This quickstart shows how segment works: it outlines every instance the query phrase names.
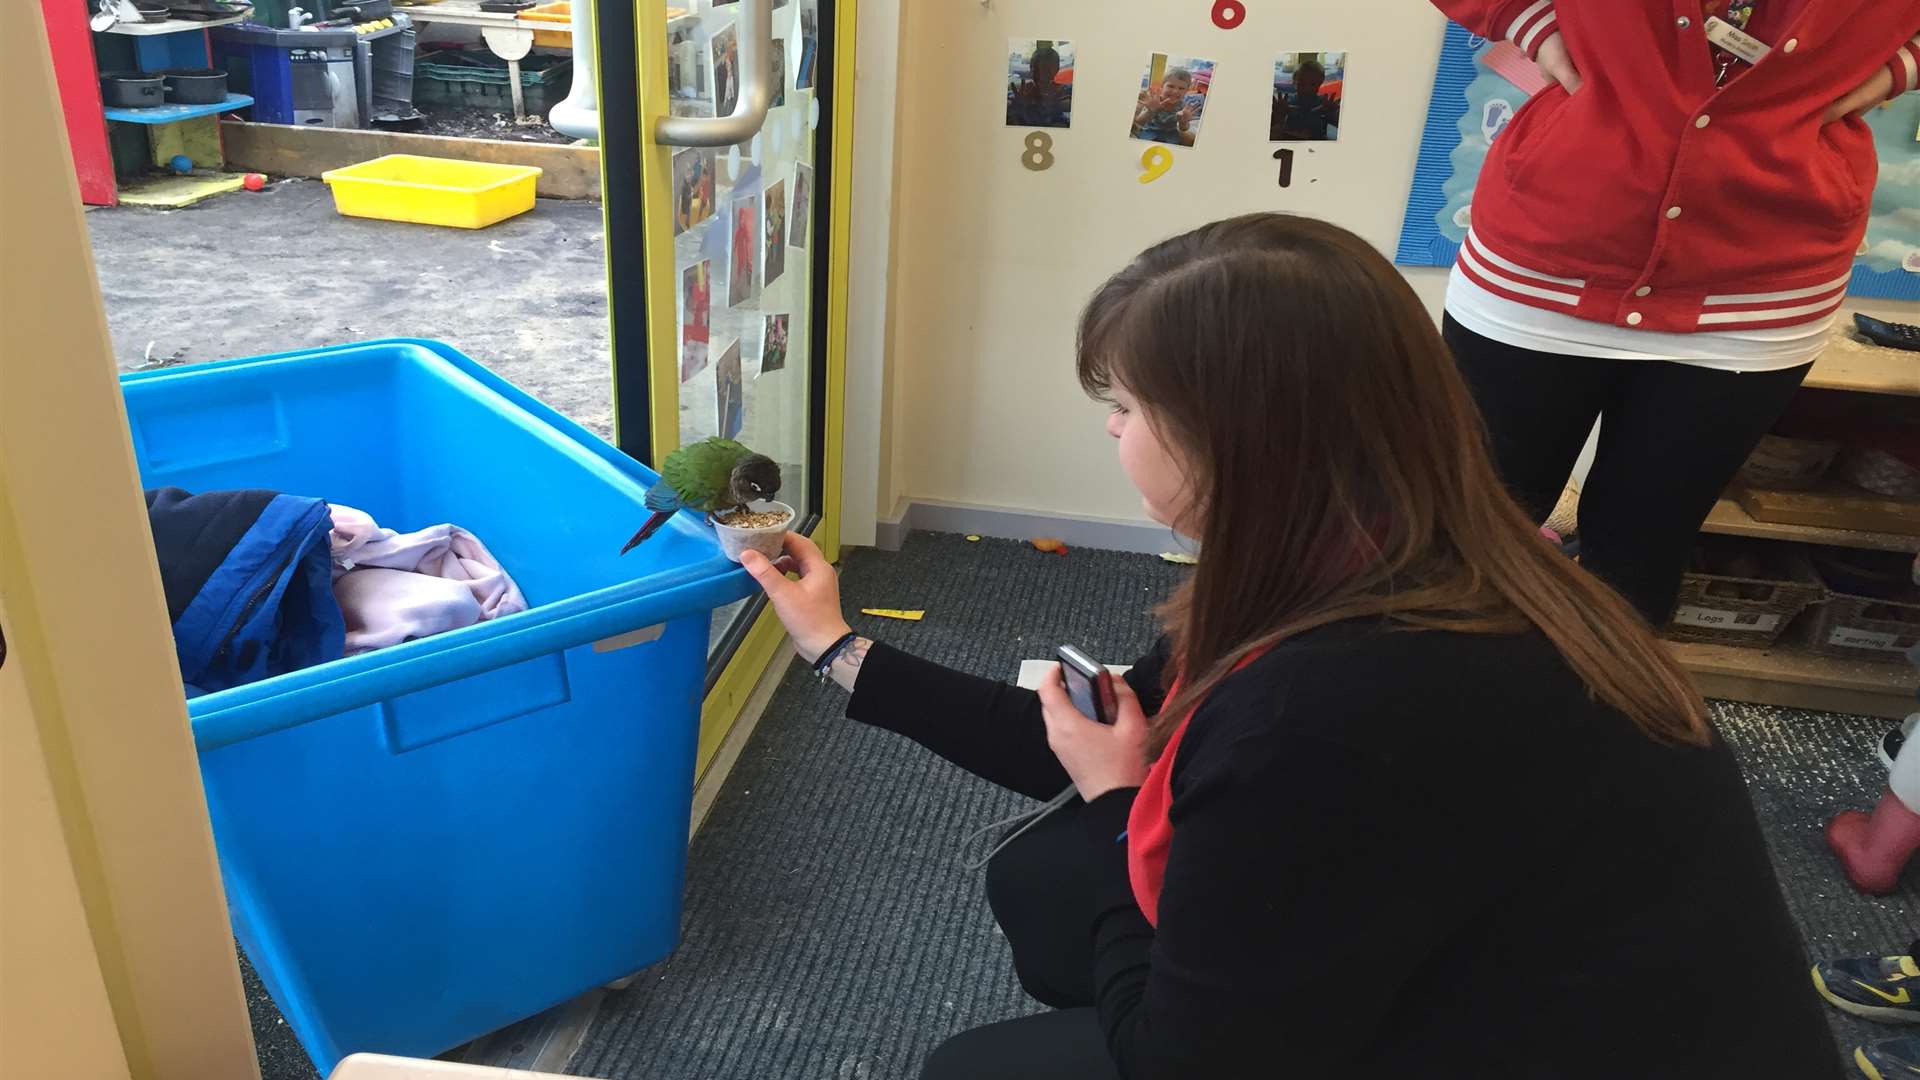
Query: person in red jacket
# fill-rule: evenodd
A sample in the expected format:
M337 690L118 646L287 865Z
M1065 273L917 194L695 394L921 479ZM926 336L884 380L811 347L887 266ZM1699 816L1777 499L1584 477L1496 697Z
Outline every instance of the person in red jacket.
M1532 56L1552 84L1526 102L1489 150L1471 204L1471 225L1449 282L1444 332L1487 423L1498 468L1520 502L1539 521L1549 515L1597 418L1601 423L1597 455L1581 491L1581 560L1657 624L1668 618L1700 525L1754 446L1778 418L1829 339L1865 229L1878 161L1863 111L1920 83L1920 3L1877 0L1733 0L1627 0L1434 0L1439 9L1477 34L1511 41ZM1754 45L1722 48L1730 26Z

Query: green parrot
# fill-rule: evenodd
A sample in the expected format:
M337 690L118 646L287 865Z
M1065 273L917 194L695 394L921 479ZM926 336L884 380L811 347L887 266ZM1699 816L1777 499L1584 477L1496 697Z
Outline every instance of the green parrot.
M653 535L673 514L682 509L700 510L709 514L738 509L757 499L771 499L781 487L780 468L774 461L733 440L715 437L680 447L666 457L657 482L646 492L645 504L652 513L647 523L621 548L622 555Z

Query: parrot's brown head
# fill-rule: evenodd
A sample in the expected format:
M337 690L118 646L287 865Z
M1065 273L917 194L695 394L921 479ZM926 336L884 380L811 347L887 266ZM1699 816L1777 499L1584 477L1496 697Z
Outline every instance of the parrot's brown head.
M730 475L729 488L733 504L743 506L755 501L773 499L781 488L781 474L779 465L765 455L754 453L743 458L734 467Z

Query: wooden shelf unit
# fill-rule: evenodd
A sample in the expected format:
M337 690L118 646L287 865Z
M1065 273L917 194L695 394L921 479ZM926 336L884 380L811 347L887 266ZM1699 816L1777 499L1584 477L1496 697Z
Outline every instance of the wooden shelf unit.
M1847 331L1837 328L1832 341L1816 362L1803 385L1808 388L1907 396L1920 396L1920 353L1877 346L1855 338ZM1843 325L1851 325L1850 319Z
M1671 642L1670 646L1706 697L1813 710L1901 718L1920 709L1920 672L1898 659L1883 663L1832 658L1783 645L1767 649ZM1804 386L1824 390L1920 397L1920 354L1872 345L1852 336L1850 317L1835 329L1833 341L1816 363ZM1920 552L1920 537L1755 521L1734 499L1720 499L1702 529L1711 533L1895 552Z
M1876 663L1836 659L1782 645L1766 650L1720 645L1668 642L1678 658L1706 697L1820 711L1869 715L1899 719L1920 709L1915 697L1920 691L1920 673L1902 662Z
M1734 499L1722 497L1703 525L1703 531L1715 534L1790 541L1872 550L1913 553L1920 552L1920 535L1868 532L1756 521Z

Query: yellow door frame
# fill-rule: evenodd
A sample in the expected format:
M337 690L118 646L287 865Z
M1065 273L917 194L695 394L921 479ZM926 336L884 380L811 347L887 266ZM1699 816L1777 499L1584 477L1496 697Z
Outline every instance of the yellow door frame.
M10 167L0 171L0 322L7 333L0 351L0 635L0 910L0 1076L179 1080L259 1077L178 667L39 5L28 4L26 19L0 38L0 97L9 102L6 134Z
M839 561L843 471L848 269L857 0L836 0L833 34L831 183L828 227L829 271L824 286L827 290L826 351L814 362L827 364L823 518L812 536L830 561ZM678 336L673 236L670 228L645 229L645 278L647 282L648 388L653 460L657 462L679 446ZM667 112L666 0L649 0L638 13L637 38L639 120L642 126L641 195L651 222L667 222L672 201L672 147L653 142L654 123ZM696 774L704 773L786 636L770 608L757 617L703 703Z

